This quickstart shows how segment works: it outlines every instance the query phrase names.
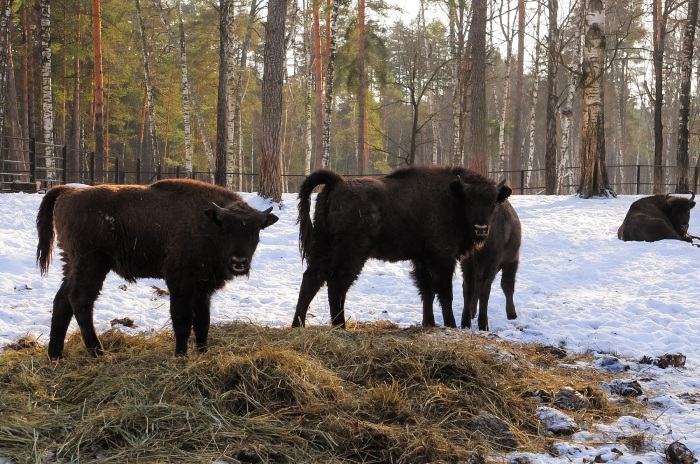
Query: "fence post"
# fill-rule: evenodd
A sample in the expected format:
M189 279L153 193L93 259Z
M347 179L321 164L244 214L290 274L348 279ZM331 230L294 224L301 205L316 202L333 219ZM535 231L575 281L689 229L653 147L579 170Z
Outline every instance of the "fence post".
M65 145L63 146L62 147L62 160L63 164L62 177L62 183L65 184L67 183L67 146Z
M637 168L636 177L636 194L639 195L640 193L641 172L641 165L637 165L636 168Z
M693 184L694 186L694 190L692 191L697 192L698 190L698 184L700 173L700 166L695 166L694 171L694 180Z
M36 143L34 138L29 138L29 167L30 181L35 184L36 181Z
M157 167L156 176L156 178L157 180L161 180L162 176L162 165L159 163Z
M89 175L90 185L93 186L95 185L95 154L92 150L90 153L89 151Z
M193 164L192 166L191 175L191 179L196 179L196 168Z
M136 184L141 184L141 161L142 160L138 159L136 161Z
M523 195L524 193L525 174L525 172L524 170L520 170L520 194Z
M176 166L176 178L179 179L180 177L180 166L178 166L180 165Z
M115 161L114 178L114 183L118 185L119 183L119 177L120 173L119 164L119 158L117 157L115 157Z

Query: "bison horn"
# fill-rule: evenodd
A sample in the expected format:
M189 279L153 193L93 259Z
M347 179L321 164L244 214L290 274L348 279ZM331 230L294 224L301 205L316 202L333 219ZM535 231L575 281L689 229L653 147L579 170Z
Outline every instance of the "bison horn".
M695 193L694 192L689 190L688 193L691 194L690 200L691 202L693 201L695 197Z
M499 190L506 185L506 179L504 179L497 185L497 189Z

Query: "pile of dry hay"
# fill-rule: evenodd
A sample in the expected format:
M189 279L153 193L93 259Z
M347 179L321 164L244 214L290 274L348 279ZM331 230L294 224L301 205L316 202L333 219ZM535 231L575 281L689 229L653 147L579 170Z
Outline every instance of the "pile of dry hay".
M519 451L543 452L549 441L540 435L529 392L539 389L554 392L565 386L593 392L606 375L591 369L567 369L549 352L534 346L509 345L479 336L448 330L401 329L387 324L362 325L346 331L314 326L303 330L269 328L235 322L212 327L208 354L174 358L172 332L128 336L114 329L100 336L109 353L98 359L89 358L77 333L70 336L63 361L49 361L44 346L4 351L0 357L0 458L11 458L13 462L216 462L455 462L468 460L472 455L502 456L509 451L473 428L474 418L483 410L504 420L516 436ZM581 423L607 421L620 414L620 407L608 404L603 393L593 393L591 409L571 414Z

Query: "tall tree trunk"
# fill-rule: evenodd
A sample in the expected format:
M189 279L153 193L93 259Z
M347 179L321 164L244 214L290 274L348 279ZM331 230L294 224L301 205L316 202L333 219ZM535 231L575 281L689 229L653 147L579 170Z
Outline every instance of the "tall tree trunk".
M10 29L13 7L13 0L2 0L0 15L0 136L4 127L6 108L6 99L8 83L10 51Z
M103 109L104 103L103 72L102 61L102 45L101 24L102 20L101 9L101 0L92 0L92 22L93 44L93 63L94 85L94 97L93 101L94 107L95 158L95 164L97 172L95 178L101 182L105 182L107 171L107 161L105 156L104 147Z
M234 8L233 0L220 0L220 12L219 75L217 105L216 161L215 181L216 185L222 186L226 186L228 168L227 163L228 137L228 129L227 125L228 117L228 62L233 59L233 50L229 50L229 34L232 34L234 19Z
M666 25L666 20L663 10L663 0L654 0L653 9L653 27L654 31L653 50L653 59L655 82L654 101L654 160L653 193L658 194L663 193L663 122L662 116L663 100L663 62L665 47Z
M304 58L305 80L304 84L305 90L304 107L305 113L305 133L304 137L305 143L305 151L304 174L309 175L311 171L311 160L313 151L311 106L312 96L312 84L314 77L314 69L312 66L312 51L313 35L309 21L308 4L307 0L303 0L304 4L303 11L304 33Z
M559 31L557 22L558 6L558 0L549 0L549 8L548 57L548 91L546 117L545 179L545 193L551 195L556 193L557 173L557 111L558 101L557 78L557 72L559 52L558 45Z
M566 172L566 168L572 166L571 140L572 132L573 108L573 102L578 76L576 72L570 72L566 97L561 112L561 130L562 134L560 154L560 161L557 176L557 194L562 194L563 183L566 176L572 174ZM580 62L581 48L581 40L582 34L575 32L574 45L574 51L572 61L574 63Z
M528 131L529 137L529 148L527 160L524 166L525 171L525 184L522 188L531 187L532 170L534 162L535 142L535 127L540 78L540 59L541 57L540 34L542 6L538 2L535 27L536 25L536 36L534 67L533 75L534 79L532 91L532 103L529 119ZM520 152L524 152L525 141L523 138L523 147Z
M614 195L609 185L605 160L604 113L603 99L606 38L604 33L605 19L605 13L604 6L601 0L591 0L584 12L586 30L584 35L585 43L583 54L582 73L583 97L583 113L581 159L581 177L580 184L577 194L584 198Z
M50 0L41 0L40 4L41 8L41 29L40 33L41 41L41 65L42 87L42 126L43 140L46 145L44 151L46 157L45 162L47 180L54 181L57 177L54 155L54 135L53 133L54 127L51 68L52 56L50 44Z
M339 7L339 0L328 0L332 2L332 9L330 13L330 17L328 41L326 77L325 112L323 142L323 152L322 165L324 168L328 166L330 158L330 138L334 93L333 80L337 46L337 22Z
M81 129L81 115L80 92L80 60L77 54L73 57L74 63L74 71L73 100L71 110L71 115L72 122L70 139L71 141L70 145L71 149L68 151L66 163L67 177L67 182L80 182L80 161L79 156ZM80 17L80 13L78 13L78 18Z
M14 138L10 140L9 147L11 151L9 158L17 163L16 167L18 171L29 172L29 162L28 151L23 149L24 145L19 108L19 103L13 58L13 52L11 47L8 47L7 94L5 103L9 118L9 133ZM16 180L25 180L23 176L13 178Z
M323 165L323 98L322 75L322 64L320 16L321 0L313 0L313 25L314 47L314 77L315 99L315 135L314 139L315 162L315 169L320 169Z
M473 9L471 27L469 33L471 69L470 73L471 107L470 124L472 140L468 165L471 169L483 175L488 175L487 154L487 138L486 91L485 86L486 72L486 39L487 5L486 0L475 0L471 3Z
M159 155L156 133L156 125L154 103L153 90L151 82L149 56L150 58L150 52L147 45L144 27L139 0L134 0L136 8L137 18L142 49L142 60L147 96L149 131L151 146L151 155L149 161L151 165L155 167L161 161Z
M524 77L524 57L525 27L525 0L518 0L518 28L517 57L515 85L512 101L513 121L513 129L510 159L510 170L517 171L522 169L522 153L521 149L522 135L522 129ZM520 187L520 176L515 172L511 180L511 184L515 190Z
M506 169L506 142L505 131L508 108L509 108L510 86L511 63L512 55L512 35L510 21L510 1L506 0L505 4L506 8L506 24L501 23L501 28L506 41L506 55L504 63L505 70L503 96L503 102L499 122L499 159L498 170L503 176Z
M677 153L676 158L677 163L676 186L676 193L685 193L689 191L690 187L688 178L689 156L689 144L690 134L689 127L691 92L691 82L695 33L698 17L698 12L699 0L689 0L688 5L688 16L684 31L681 68L681 74L679 120Z
M358 160L359 170L358 174L369 174L370 170L369 155L367 135L367 111L366 107L367 93L367 82L366 67L365 63L366 57L365 47L366 43L365 6L365 0L358 0L358 26L359 30L358 57L358 72L359 76L358 91L358 135L357 140Z
M285 25L287 9L287 0L269 0L266 29L266 37L264 49L264 69L262 87L262 130L260 160L260 196L271 199L276 202L281 201L281 193L280 131L282 112L282 97L284 73L285 41Z

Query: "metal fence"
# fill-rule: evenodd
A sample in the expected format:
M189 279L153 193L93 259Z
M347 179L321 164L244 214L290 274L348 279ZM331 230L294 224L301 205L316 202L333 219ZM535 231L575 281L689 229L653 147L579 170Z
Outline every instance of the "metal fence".
M191 178L209 182L213 180L212 172L193 169L190 173L180 166L146 165L139 161L133 162L127 170L117 157L109 157L106 161L106 170L96 166L95 153L88 151L73 152L65 146L44 144L31 139L19 139L4 136L0 145L0 192L22 190L21 186L28 184L35 188L49 188L55 185L67 183L68 178L91 186L102 183L123 184L148 184L164 178ZM633 165L607 165L610 186L616 194L652 194L654 165L637 164ZM531 170L493 171L488 174L495 179L507 178L517 194L539 194L545 191L545 169L533 169ZM235 190L253 192L259 189L259 173L230 172ZM580 167L565 167L559 193L566 195L577 193ZM302 174L282 174L282 188L284 192L297 192L306 175ZM670 193L675 190L676 166L662 166L663 191ZM691 190L697 192L700 186L700 167L690 168L689 181ZM66 169L69 154L79 162L72 172Z

